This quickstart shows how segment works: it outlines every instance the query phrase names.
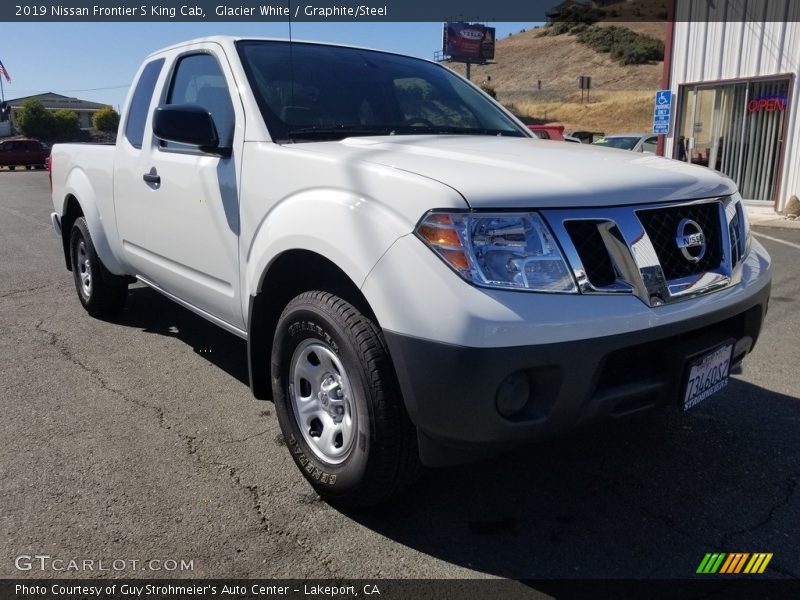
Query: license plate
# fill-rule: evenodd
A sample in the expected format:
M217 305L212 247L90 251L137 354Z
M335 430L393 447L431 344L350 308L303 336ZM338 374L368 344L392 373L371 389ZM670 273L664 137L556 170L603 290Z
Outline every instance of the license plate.
M728 383L731 357L734 344L726 344L699 357L690 364L689 373L683 397L683 410L688 410L725 387Z

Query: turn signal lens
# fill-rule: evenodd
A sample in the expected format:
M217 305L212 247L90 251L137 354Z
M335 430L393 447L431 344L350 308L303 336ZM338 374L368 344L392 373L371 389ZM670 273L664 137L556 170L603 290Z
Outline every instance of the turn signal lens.
M419 235L431 244L458 247L462 245L458 235L458 232L453 229L448 229L426 225L421 225L418 231Z
M465 271L469 269L469 262L465 253L460 250L450 250L444 249L440 251L441 256L454 268L460 271Z

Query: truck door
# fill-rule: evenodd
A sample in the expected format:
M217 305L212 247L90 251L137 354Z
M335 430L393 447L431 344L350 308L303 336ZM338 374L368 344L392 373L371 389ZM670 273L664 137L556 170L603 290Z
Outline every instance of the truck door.
M205 44L184 49L167 60L158 79L145 123L140 150L122 140L118 147L114 187L118 228L126 258L138 275L186 304L238 329L245 329L240 299L238 246L239 232L239 164L243 145L244 113L238 94L230 94L234 80L224 54L215 44ZM186 145L160 141L152 135L152 113L158 104L199 104L211 113L221 141L233 148L231 155L224 157Z

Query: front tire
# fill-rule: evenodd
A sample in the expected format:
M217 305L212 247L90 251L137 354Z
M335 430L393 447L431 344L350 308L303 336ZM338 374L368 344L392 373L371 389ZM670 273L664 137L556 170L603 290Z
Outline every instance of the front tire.
M278 322L272 352L273 395L281 429L294 461L318 494L331 503L346 507L364 507L384 502L410 485L419 473L419 463L415 429L406 412L382 334L373 322L348 302L330 293L318 291L300 294L288 304Z
M119 313L123 309L128 291L127 282L122 278L114 275L105 268L97 255L84 217L79 217L74 223L70 235L70 254L73 277L80 302L86 311L92 316L98 318L106 318Z

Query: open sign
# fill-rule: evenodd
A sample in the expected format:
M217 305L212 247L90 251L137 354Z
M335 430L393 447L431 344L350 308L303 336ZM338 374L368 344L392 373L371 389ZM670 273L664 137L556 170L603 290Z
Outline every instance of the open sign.
M781 112L785 110L787 101L787 98L783 96L766 96L752 99L748 103L748 112L753 113L764 111L769 112Z

